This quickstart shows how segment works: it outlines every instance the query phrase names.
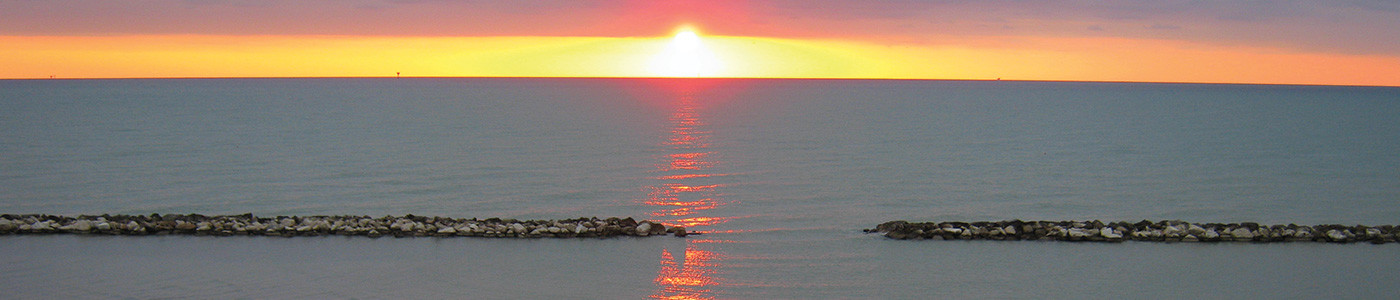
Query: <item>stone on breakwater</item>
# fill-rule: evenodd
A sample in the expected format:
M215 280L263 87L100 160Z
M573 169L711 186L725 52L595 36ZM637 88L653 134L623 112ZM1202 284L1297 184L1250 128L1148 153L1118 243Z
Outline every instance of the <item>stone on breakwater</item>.
M1355 226L1333 225L1300 226L1295 224L1266 226L1250 222L1234 224L1206 223L1192 223L1176 220L1154 222L1145 220L1136 223L1092 221L1033 221L1012 220L997 222L970 222L912 223L905 221L893 221L880 224L873 229L865 229L866 233L879 233L891 239L978 240L1036 240L1118 242L1125 240L1167 242L1300 242L1304 241L1345 243L1366 242L1377 244L1396 242L1400 235L1400 226Z
M677 226L672 228L675 237L686 237L688 234L686 228L681 226Z
M183 215L111 215L70 217L46 215L6 215L0 215L0 234L92 233L118 235L182 234L226 236L233 235L298 236L339 235L377 237L388 235L399 237L429 236L450 237L462 236L483 237L513 237L598 238L620 236L650 236L676 232L677 236L685 236L684 229L677 231L668 230L664 225L647 220L637 221L631 218L584 218L560 220L469 219L405 215L401 217L388 216L377 218L366 216L281 216L269 218L259 218L249 214L225 216Z
M1347 236L1341 232L1337 230L1330 230L1325 233L1327 238L1334 242L1341 242L1346 240Z
M1231 236L1237 241L1245 241L1252 240L1255 234L1250 228L1240 227L1230 231ZM1258 230L1257 228L1254 230ZM1264 230L1267 231L1267 229ZM1267 233L1264 234L1267 235Z

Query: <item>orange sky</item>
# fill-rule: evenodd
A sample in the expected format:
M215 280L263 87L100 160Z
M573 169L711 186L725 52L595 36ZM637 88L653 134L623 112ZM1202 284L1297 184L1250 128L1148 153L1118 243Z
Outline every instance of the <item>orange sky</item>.
M675 75L657 69L656 62L674 51L673 35L685 25L699 34L703 54L714 61L699 76L720 77L982 79L1313 84L1400 86L1400 6L1358 0L1349 4L1277 3L1269 4L1162 2L1149 3L1026 1L867 2L845 1L650 1L591 3L542 1L491 3L311 0L294 2L265 0L221 1L156 0L133 3L87 0L0 2L0 78L260 77L414 76L569 77L650 77Z

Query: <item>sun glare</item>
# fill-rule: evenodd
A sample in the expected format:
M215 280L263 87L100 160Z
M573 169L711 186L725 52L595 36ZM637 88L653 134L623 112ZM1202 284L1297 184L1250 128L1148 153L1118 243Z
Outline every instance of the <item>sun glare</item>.
M701 77L714 76L720 68L720 63L713 53L705 46L701 37L693 31L688 29L680 30L663 51L652 58L650 70L654 75L666 77Z

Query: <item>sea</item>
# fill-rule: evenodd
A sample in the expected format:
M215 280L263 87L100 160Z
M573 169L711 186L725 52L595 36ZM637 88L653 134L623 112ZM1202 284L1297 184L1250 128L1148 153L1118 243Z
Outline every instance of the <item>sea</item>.
M1400 225L1400 87L1005 81L629 78L250 78L192 79L0 80L0 214L137 214L426 216L534 219L629 217L654 220L703 234L684 237L554 239L39 235L0 235L0 298L163 299L648 299L1081 299L1394 298L1400 295L1400 244L1088 243L1038 241L903 241L861 232L886 221L1098 220Z

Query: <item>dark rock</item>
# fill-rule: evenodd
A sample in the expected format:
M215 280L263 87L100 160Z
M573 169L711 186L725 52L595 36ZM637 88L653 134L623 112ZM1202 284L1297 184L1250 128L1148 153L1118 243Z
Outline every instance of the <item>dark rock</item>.
M905 221L890 221L877 225L874 231L877 232L890 232L899 230L903 230L909 223Z
M665 225L658 223L653 223L649 231L650 235L663 235L667 232L667 228ZM652 223L649 221L645 221L643 222Z

